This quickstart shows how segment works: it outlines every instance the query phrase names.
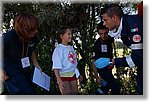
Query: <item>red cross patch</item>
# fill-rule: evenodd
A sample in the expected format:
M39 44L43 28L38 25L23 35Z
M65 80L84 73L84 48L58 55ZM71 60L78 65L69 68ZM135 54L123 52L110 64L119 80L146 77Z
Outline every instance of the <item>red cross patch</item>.
M136 42L140 42L141 40L141 36L137 34L133 36L133 41Z
M76 59L73 51L70 51L69 54L68 59L73 65L76 61Z

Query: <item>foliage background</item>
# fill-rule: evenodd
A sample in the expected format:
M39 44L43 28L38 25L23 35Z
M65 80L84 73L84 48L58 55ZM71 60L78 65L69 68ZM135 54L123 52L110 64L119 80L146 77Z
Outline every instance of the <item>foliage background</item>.
M56 35L57 31L60 26L67 25L71 27L73 32L73 45L76 51L78 59L79 64L78 66L81 73L84 79L82 83L80 84L79 85L79 93L82 95L93 95L98 87L97 83L95 81L93 74L93 63L91 59L92 53L92 47L97 37L96 25L101 21L100 13L101 9L102 8L108 4L113 3L118 3L126 14L137 14L137 6L138 2L134 3L128 2L112 2L82 3L72 3L68 1L64 2L53 2L42 3L38 2L22 3L9 3L7 2L3 3L3 32L5 32L13 28L12 24L12 20L14 17L16 13L24 11L22 12L28 12L34 15L38 18L40 26L39 31L39 42L37 46L37 54L38 60L44 72L50 76L51 78L51 89L49 92L37 86L36 88L36 92L37 94L46 95L50 94L51 95L59 95L60 93L58 88L57 85L56 79L52 70L52 54L54 49L57 44ZM113 71L114 77L119 81L121 88L121 94L137 94L136 87L136 80L136 68L133 69L121 67L122 68L114 68ZM126 47L119 41L115 41L114 57L121 57L130 54L130 50Z

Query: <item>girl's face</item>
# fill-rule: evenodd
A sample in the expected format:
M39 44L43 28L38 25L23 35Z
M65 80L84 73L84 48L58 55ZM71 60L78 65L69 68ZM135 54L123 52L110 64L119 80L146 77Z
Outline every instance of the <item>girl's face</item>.
M62 40L62 43L68 43L72 41L72 37L71 30L69 29L67 29L65 34L64 34L60 36Z

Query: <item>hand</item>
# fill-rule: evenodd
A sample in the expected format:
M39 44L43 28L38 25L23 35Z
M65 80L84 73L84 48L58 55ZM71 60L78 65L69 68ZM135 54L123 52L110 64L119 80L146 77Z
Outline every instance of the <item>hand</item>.
M65 83L64 85L63 81L58 81L59 88L62 90L66 89L65 88Z
M39 69L41 74L42 74L42 70L40 66L36 67Z
M96 80L99 86L102 86L102 81L103 79L99 77L96 79Z
M114 66L111 62L108 67L109 70L111 70L115 67Z
M110 60L113 62L109 62L109 64L108 69L111 70L114 68L115 60L114 59Z
M112 64L115 65L115 59L112 59Z
M42 75L42 70L40 66L39 69Z
M0 70L0 81L7 81L5 80L9 79L9 77L6 73L5 71Z
M83 76L81 74L79 77L79 81L82 82L83 80Z

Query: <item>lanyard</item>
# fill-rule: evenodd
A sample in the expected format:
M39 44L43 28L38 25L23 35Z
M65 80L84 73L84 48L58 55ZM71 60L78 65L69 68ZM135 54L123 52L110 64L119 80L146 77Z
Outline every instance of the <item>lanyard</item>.
M23 40L23 45L22 56L23 59L25 53L25 58L27 56L29 47L29 40L28 42L26 51L26 55L25 52L25 45Z

